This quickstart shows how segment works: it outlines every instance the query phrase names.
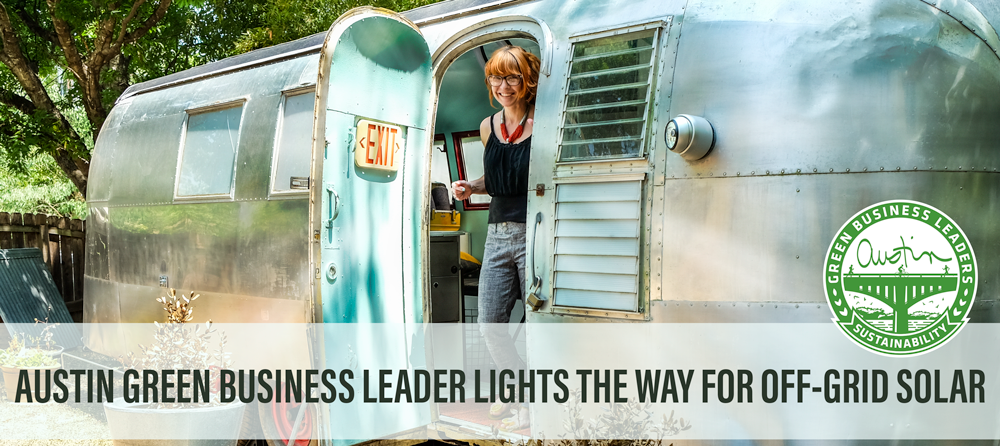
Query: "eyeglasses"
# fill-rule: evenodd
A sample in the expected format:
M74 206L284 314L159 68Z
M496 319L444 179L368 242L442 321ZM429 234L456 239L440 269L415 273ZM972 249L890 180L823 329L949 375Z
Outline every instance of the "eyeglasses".
M517 75L499 76L491 75L487 77L489 83L493 86L500 86L505 80L508 86L515 87L520 85L523 76Z

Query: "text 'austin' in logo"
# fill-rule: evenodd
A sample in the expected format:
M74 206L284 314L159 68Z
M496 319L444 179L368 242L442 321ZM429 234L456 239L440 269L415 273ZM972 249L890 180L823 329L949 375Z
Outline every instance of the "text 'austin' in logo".
M925 353L944 344L964 327L975 297L978 271L973 250L965 234L955 222L941 211L920 202L896 200L872 205L856 214L838 231L827 253L824 278L826 293L835 321L850 338L860 345L884 355L903 356Z

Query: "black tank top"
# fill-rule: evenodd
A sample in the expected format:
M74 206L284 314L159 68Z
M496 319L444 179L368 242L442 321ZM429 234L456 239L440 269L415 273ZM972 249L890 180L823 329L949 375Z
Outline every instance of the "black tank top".
M489 210L489 223L513 222L526 223L526 215L531 136L521 142L514 144L507 144L502 142L497 138L492 115L490 121L491 134L488 139L484 152L485 186L488 194L492 197Z

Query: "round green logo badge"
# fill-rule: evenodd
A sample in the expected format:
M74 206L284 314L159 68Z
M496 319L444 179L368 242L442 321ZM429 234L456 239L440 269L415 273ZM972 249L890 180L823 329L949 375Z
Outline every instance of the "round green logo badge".
M825 291L836 323L857 344L884 355L901 356L922 354L941 346L955 335L965 324L976 294L977 266L972 247L957 223L934 207L916 201L896 200L875 204L857 213L838 231L827 252L824 274Z

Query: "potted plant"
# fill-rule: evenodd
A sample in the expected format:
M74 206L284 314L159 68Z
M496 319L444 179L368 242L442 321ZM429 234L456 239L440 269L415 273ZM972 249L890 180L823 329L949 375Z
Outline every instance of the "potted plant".
M22 370L29 370L33 377L33 370L53 370L60 367L59 360L43 349L26 347L24 339L14 334L9 342L7 349L0 351L0 369L3 375L5 392L8 401L15 402L19 376ZM22 402L31 402L30 396L26 401L22 399Z
M36 318L34 320L36 328L40 324L44 326L37 337L31 336L25 336L27 343L27 347L40 350L46 355L58 359L64 351L63 347L56 344L54 337L53 329L59 325L58 323L49 323L47 318L43 321Z
M222 404L217 393L218 370L231 367L230 353L225 351L226 335L220 332L218 344L212 342L217 332L211 326L211 320L203 324L186 324L193 319L193 303L200 296L191 291L189 296L179 295L171 288L166 296L158 298L167 314L166 323L154 322L155 330L152 344L148 347L139 344L140 355L129 354L121 361L126 368L138 370L211 370L212 388L210 402L174 403L126 403L120 398L104 405L109 427L117 445L128 439L157 439L188 440L186 444L235 444L240 431L245 404L238 402ZM176 389L167 394L176 399Z

